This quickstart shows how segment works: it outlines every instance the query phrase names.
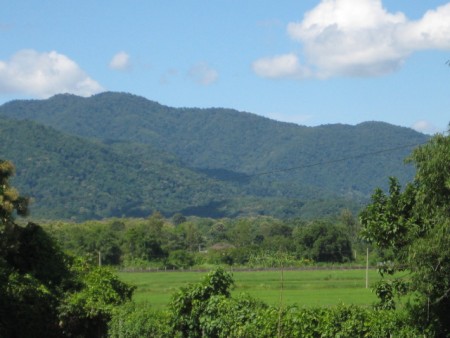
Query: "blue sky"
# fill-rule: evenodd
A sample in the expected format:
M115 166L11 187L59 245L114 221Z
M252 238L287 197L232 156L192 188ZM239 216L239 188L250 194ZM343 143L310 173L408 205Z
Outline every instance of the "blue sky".
M427 132L445 131L450 120L450 67L445 64L450 58L450 2L435 0L286 0L282 1L250 0L166 0L138 1L0 0L0 104L13 99L44 98L63 92L86 96L107 90L134 93L173 107L225 107L249 112L279 120L311 126L332 123L356 124L365 121L383 121Z

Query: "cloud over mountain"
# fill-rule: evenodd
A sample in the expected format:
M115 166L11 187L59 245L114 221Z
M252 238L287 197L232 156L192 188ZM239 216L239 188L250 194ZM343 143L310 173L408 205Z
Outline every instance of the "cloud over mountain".
M66 56L55 51L47 52L38 52L31 49L17 51L8 61L0 61L0 93L16 93L28 95L41 98L46 98L58 93L70 93L82 96L88 96L103 91L102 86L90 77L72 60Z

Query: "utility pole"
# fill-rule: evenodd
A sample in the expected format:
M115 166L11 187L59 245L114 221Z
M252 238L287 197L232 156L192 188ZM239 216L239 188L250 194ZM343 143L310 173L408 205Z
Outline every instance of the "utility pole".
M368 274L369 270L369 249L367 246L366 257L366 289L368 288L369 282L369 278Z

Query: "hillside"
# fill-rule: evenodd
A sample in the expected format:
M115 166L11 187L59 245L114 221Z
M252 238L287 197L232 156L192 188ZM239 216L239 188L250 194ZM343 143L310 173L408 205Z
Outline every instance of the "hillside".
M171 213L193 206L201 205L230 195L230 190L203 175L183 167L174 159L147 146L131 145L124 143L109 145L65 134L50 128L28 121L17 121L6 119L0 119L0 158L12 160L17 168L14 183L22 193L32 197L32 216L44 218L91 219L112 216L146 216L156 209Z
M428 137L410 129L377 122L366 122L356 126L342 125L327 125L316 127L308 127L274 121L257 115L223 108L200 109L196 108L171 108L132 94L108 92L85 98L69 95L58 95L46 100L32 100L12 101L0 106L0 116L18 120L30 120L51 127L52 133L58 131L60 139L54 140L48 135L32 144L26 132L0 136L45 148L57 145L65 149L65 138L75 139L88 149L105 154L99 164L91 163L95 167L108 169L110 161L121 164L123 181L101 179L116 175L109 173L98 174L92 181L99 185L100 197L112 185L123 185L122 190L133 191L133 200L141 199L147 203L145 208L140 203L137 209L158 210L168 213L179 211L219 216L233 216L249 213L277 214L277 216L288 216L331 213L343 205L355 205L368 197L376 186L386 187L388 175L398 176L402 182L413 178L413 168L404 165L403 161L413 148L404 146L423 143ZM30 162L17 157L20 150L3 144L2 156L14 160L20 170L29 170ZM123 213L127 215L130 208L125 202L118 211L112 207L98 207L103 210L98 216ZM89 158L97 160L95 156L85 156L67 150L67 162L73 157L88 168ZM184 193L179 193L160 184L165 181L173 181L173 187L183 190L178 179L179 175L185 180ZM34 196L37 190L27 185L20 171L16 180ZM154 165L151 178L147 179L149 163ZM118 199L115 193L103 199ZM33 128L49 130L35 124ZM61 166L71 165L60 161ZM8 121L11 129L14 122ZM175 202L179 197L183 203Z

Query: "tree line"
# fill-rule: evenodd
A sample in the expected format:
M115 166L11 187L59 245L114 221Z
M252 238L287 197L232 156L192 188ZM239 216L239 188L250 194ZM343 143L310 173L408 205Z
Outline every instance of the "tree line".
M217 219L193 217L186 217L180 214L176 214L168 220L157 212L146 218L136 219L120 218L80 223L60 222L51 222L43 225L44 229L58 241L66 251L82 256L100 257L102 264L130 268L184 269L193 267L208 268L214 265L222 265L257 268L271 268L280 266L278 255L283 254L283 265L292 267L315 263L338 263L353 262L355 249L361 250L362 243L357 239L358 222L349 210L344 209L339 217L309 221L299 219L285 220L262 216L248 218L226 219Z

